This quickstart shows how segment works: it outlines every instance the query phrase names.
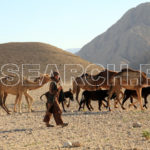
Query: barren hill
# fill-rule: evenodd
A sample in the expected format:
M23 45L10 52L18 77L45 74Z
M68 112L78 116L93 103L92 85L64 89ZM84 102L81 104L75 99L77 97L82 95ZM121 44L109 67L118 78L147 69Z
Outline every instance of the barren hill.
M67 80L72 75L76 73L71 73L70 69L72 68L81 71L81 69L80 67L76 67L76 64L79 64L83 66L84 67L88 66L90 64L89 62L82 59L78 56L72 54L54 46L47 44L36 42L17 42L15 43L10 43L0 44L0 51L1 55L0 64L2 69L2 65L10 63L17 64L20 68L19 73L21 73L22 69L22 64L39 64L40 66L40 72L44 73L45 70L48 64L49 64L49 66L47 72L48 73L52 70L50 69L56 70L55 66L52 64L56 64L63 78L64 70L64 64L69 64L69 65L66 66L66 70L65 73L67 77ZM38 67L36 66L25 66L25 75L28 75L28 71L27 73L26 68L31 69L38 69ZM95 65L91 67L96 67ZM73 64L72 67L70 64ZM6 69L6 68L5 66L5 71ZM11 67L7 67L8 68L10 68ZM12 68L15 69L15 68L16 67Z
M103 64L105 66L112 63L118 65L122 63L126 63L130 65L130 67L135 68L135 69L139 68L139 64L149 64L150 62L150 9L150 3L145 3L140 5L135 8L130 9L118 22L111 27L104 33L98 36L90 42L83 47L77 54L83 58L91 62Z

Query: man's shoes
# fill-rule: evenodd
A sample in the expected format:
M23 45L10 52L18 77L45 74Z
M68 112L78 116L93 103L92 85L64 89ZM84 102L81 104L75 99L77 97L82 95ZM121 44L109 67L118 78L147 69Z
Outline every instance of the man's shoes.
M46 124L46 127L54 127L54 125L48 124Z
M64 123L60 124L61 127L65 127L68 126L68 123ZM54 125L48 124L46 124L46 127L54 127Z
M64 127L68 126L68 123L65 123L61 124L62 127Z

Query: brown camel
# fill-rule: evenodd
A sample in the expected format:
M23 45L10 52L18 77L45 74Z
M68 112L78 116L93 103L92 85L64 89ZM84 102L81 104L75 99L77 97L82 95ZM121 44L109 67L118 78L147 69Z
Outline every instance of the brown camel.
M31 111L33 100L33 98L26 92L29 90L33 90L37 89L41 87L45 84L50 81L50 79L49 75L45 74L43 74L34 81L36 82L29 81L29 80L24 78L23 81L19 81L19 83L15 85L15 82L16 84L18 80L16 76L13 76L13 81L7 79L10 78L10 77L5 77L1 79L0 88L0 98L1 102L0 102L3 109L9 114L9 111L5 104L6 98L8 94L16 95L16 98L14 108L15 113L16 111L16 106L18 103L19 107L19 111L21 114L21 99L23 94L24 94L28 104L28 109L30 113ZM30 99L30 103L28 99L28 97ZM11 77L12 78L12 75Z
M96 75L88 75L87 73L82 75L82 76L76 78L73 82L73 93L76 93L76 99L79 105L78 95L79 97L80 89L82 89L92 91L96 90L100 90L101 88L108 89L110 88L110 80L113 76L117 74L117 72L111 71L106 69L106 70L103 71Z
M137 94L138 98L138 100L134 103L130 104L130 106L134 105L135 103L139 102L141 109L142 111L143 109L143 107L141 97L141 92L143 87L148 87L150 84L150 82L147 77L145 73L138 71L137 71L130 69L122 69L122 71L118 73L114 76L112 77L111 82L111 87L109 91L108 103L109 109L110 110L111 110L110 107L110 98L114 92L116 93L118 102L119 102L119 94L121 90L121 88L123 88L131 90L135 90Z

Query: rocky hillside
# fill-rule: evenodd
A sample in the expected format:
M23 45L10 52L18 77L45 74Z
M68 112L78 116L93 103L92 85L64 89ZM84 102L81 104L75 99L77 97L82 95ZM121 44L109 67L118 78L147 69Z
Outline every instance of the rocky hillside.
M19 67L19 73L21 73L23 68L22 69L22 64L39 64L40 66L40 72L43 73L46 71L48 74L53 68L53 70L57 70L55 66L52 64L56 64L60 73L61 73L62 77L63 77L65 71L65 75L67 79L69 79L71 75L78 75L75 73L73 73L69 70L74 69L78 69L76 70L80 73L82 71L81 67L77 67L76 64L79 64L84 67L88 66L90 64L89 62L82 59L78 56L72 54L61 49L48 44L41 43L37 42L25 42L19 43L21 42L17 43L12 43L0 44L0 51L1 55L0 64L2 70L3 70L2 66L9 63L17 64ZM25 66L24 73L25 71L25 75L30 75L30 73L28 73L27 69L38 69L38 66ZM15 68L9 67L4 67L4 70L8 69L6 68L13 69L17 69L14 67ZM64 68L65 63L66 64L72 64L72 66L70 65L66 66L66 68ZM89 68L93 68L97 66L95 65L91 65L93 66ZM49 65L49 67L46 66Z
M135 8L130 9L120 20L111 27L104 33L98 36L90 42L83 47L77 54L78 55L87 60L94 63L99 63L104 65L113 63L114 64L118 65L122 63L126 63L130 65L130 67L135 68L135 69L139 68L139 64L149 64L150 62L150 9L150 3L145 3L140 5Z

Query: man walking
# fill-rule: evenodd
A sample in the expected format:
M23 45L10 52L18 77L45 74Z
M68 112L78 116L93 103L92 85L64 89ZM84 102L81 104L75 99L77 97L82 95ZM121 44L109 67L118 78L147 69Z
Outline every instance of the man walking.
M59 82L60 81L59 74L58 72L53 72L53 76L51 78L52 81L51 81L49 89L49 94L50 92L48 100L46 104L47 108L45 116L43 121L45 122L47 127L54 127L53 125L49 124L50 119L53 113L53 115L54 119L57 125L62 125L60 126L64 127L68 125L68 123L64 123L62 119L62 112L60 108L58 100L59 98L59 94L62 88Z

